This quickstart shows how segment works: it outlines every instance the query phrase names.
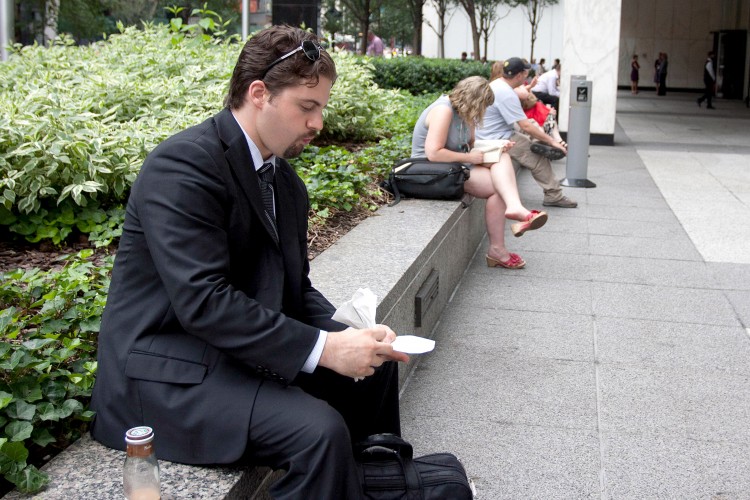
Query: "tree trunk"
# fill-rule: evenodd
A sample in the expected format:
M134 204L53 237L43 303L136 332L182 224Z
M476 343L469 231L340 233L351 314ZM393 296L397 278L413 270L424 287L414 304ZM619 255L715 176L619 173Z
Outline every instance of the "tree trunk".
M480 34L477 28L477 24L476 19L474 15L472 15L470 21L472 32L473 43L474 57L475 60L480 60Z
M422 54L422 32L421 34L422 20L421 10L420 8L418 19L413 20L414 28L413 41L412 39L413 47L413 54L418 56Z
M49 44L57 38L58 17L60 5L60 0L45 0L45 8L44 31L43 30L45 44Z
M366 55L367 48L368 44L369 21L361 21L362 35L362 41L361 54Z
M442 59L445 58L445 44L444 35L445 31L444 14L441 14L438 20L438 28L439 26L438 39L439 43L438 48L438 57Z
M530 60L534 60L534 51L535 41L537 37L537 31L540 20L540 12L542 8L539 0L532 0L528 8L528 18L530 22L531 26L531 39L530 56Z

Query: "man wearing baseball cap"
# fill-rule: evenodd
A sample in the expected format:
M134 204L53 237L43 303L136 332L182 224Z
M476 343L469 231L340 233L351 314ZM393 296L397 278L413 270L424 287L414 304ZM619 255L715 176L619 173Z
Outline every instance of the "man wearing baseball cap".
M532 119L527 117L523 110L519 96L514 89L520 87L528 92L528 88L523 87L531 65L518 57L512 57L503 62L503 75L490 83L495 96L495 101L486 111L483 122L476 132L476 139L508 139L516 143L509 151L511 157L530 170L534 178L544 191L543 205L567 208L577 208L577 202L563 195L560 183L555 176L548 156L559 157L560 151L567 155L567 144L563 141L557 141L549 135ZM515 132L515 123L522 132Z

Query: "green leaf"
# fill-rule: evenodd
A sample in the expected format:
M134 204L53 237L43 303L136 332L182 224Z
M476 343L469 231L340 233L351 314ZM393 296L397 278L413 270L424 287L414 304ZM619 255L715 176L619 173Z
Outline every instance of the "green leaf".
M29 438L34 428L30 422L24 421L11 421L5 428L6 435L14 442L18 442L23 441Z
M41 447L44 447L48 445L57 441L51 434L48 429L44 428L36 428L32 433L32 442Z
M37 350L56 341L53 339L32 339L22 343L23 346L30 350Z
M16 485L16 488L23 493L28 493L35 492L39 490L49 483L49 477L32 465L29 465L21 471L13 474L6 475L6 478Z
M13 400L13 395L3 391L0 391L0 409L7 407L9 403Z
M9 417L14 419L25 420L32 420L36 412L36 406L28 403L22 400L16 400L16 401L8 405L6 412Z
M57 421L60 419L60 415L57 409L54 405L50 403L45 402L41 403L37 407L37 413L41 421Z
M19 470L25 467L29 453L23 442L8 442L4 442L0 448L0 469L3 473L7 473L7 471Z
M59 412L61 417L64 418L70 416L71 414L80 412L83 410L83 406L81 402L73 399L67 399L63 404Z

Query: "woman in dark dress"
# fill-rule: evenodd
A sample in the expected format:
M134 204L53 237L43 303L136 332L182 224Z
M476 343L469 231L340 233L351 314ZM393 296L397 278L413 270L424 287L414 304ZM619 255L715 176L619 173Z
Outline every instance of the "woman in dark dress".
M630 76L631 86L631 91L634 95L638 93L638 89L639 73L640 66L638 62L638 55L633 55L631 63L631 72Z

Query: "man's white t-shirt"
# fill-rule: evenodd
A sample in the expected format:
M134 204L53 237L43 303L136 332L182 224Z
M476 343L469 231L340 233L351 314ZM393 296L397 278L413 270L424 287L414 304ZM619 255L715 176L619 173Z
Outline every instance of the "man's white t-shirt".
M519 97L506 81L501 78L491 82L490 85L495 97L494 103L486 110L482 124L477 129L475 133L477 139L510 139L514 132L514 124L519 121L527 119L522 107Z
M559 77L557 70L553 69L544 73L538 78L537 83L531 90L533 92L544 92L552 96L559 96L560 94L558 81Z

